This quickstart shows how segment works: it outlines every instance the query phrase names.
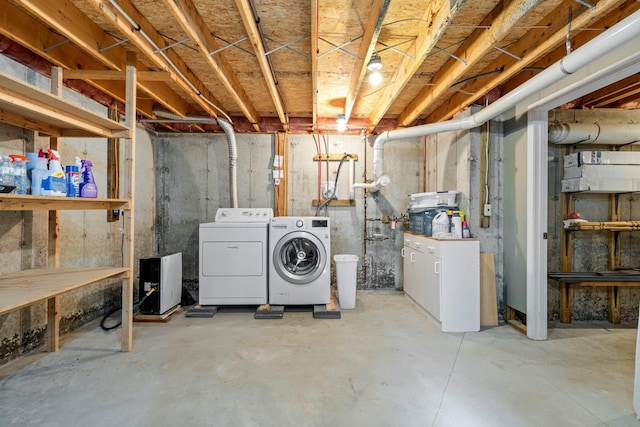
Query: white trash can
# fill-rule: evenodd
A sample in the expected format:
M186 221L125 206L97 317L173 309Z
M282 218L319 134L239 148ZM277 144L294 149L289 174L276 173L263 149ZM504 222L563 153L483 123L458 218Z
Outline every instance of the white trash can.
M334 260L336 264L337 276L337 283L339 303L341 309L354 309L356 304L357 265L358 255L340 254L338 255L334 255Z

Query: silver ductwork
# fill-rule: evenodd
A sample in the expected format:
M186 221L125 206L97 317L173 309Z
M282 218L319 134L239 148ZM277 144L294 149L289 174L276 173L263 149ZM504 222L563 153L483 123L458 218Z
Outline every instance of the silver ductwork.
M232 125L228 122L222 119L218 119L205 117L193 117L187 116L183 118L170 112L158 110L153 112L156 116L165 118L169 120L149 121L151 122L180 123L216 124L222 128L227 138L229 154L229 165L230 195L231 207L238 207L237 172L237 145L234 131Z
M354 188L365 188L375 193L390 183L390 178L384 174L384 144L388 141L422 136L445 132L471 129L479 126L509 110L516 105L569 75L588 65L627 42L640 36L640 11L637 11L565 57L525 83L478 112L470 116L436 123L388 131L380 134L375 141L373 159L375 179L373 183L354 184ZM627 61L640 61L640 50Z

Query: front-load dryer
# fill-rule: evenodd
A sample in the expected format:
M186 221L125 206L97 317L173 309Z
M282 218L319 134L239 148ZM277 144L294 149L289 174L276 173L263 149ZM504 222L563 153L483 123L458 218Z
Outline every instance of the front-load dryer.
M269 303L273 305L307 305L326 304L330 302L330 222L328 217L275 217L271 219L269 230L269 257L270 261L269 282Z
M215 222L199 224L199 305L259 305L268 303L268 234L270 221L273 215L272 208L219 208L216 214Z

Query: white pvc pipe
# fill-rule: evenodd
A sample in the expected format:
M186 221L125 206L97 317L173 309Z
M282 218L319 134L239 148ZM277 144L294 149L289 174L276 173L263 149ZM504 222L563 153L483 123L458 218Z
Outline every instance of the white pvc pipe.
M640 141L640 125L635 124L609 124L587 123L562 123L558 124L550 124L548 128L548 141L557 144L593 144L616 145L623 145L635 142Z
M376 139L374 143L374 157L373 162L376 181L371 184L354 184L355 188L365 188L374 192L389 184L390 180L384 173L384 144L388 141L452 131L472 129L481 125L507 111L531 96L595 61L620 45L640 35L640 11L637 11L615 25L523 84L480 111L470 116L441 122L383 132Z
M349 189L350 187L349 196L349 200L354 200L355 198L355 189L353 186L355 182L355 162L353 158L354 157L349 157Z

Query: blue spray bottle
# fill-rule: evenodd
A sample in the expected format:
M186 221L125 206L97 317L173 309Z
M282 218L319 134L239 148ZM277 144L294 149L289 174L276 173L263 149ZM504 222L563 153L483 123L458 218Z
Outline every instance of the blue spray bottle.
M80 197L89 198L97 198L98 194L98 191L91 168L92 166L92 162L88 160L81 160L82 166L82 182L80 185Z

